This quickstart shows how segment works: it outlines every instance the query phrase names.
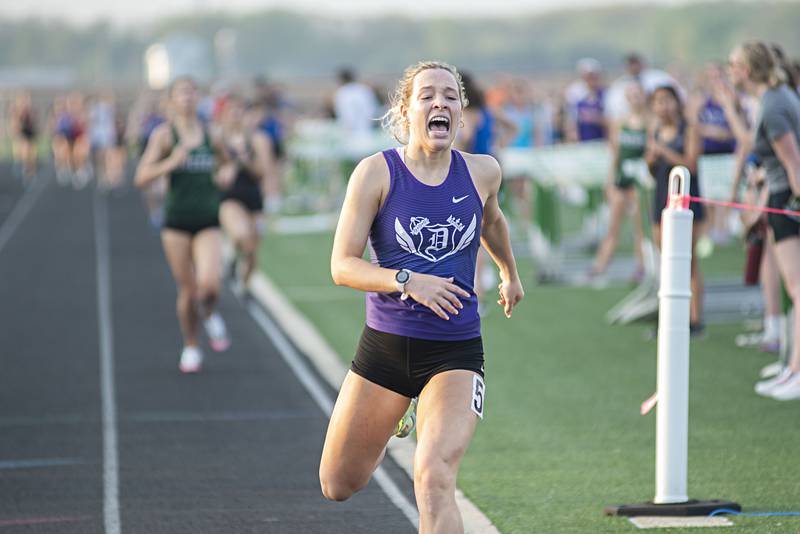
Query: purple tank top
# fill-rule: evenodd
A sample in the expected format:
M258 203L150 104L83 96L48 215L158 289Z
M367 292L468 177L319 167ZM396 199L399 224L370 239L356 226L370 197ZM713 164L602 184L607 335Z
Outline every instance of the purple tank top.
M577 102L576 108L577 120L577 132L579 141L589 141L598 139L602 139L606 137L605 129L602 122L604 115L604 92L602 89L589 95Z
M395 149L383 151L390 173L390 189L383 206L374 220L369 235L369 245L372 263L391 269L405 268L414 272L454 278L453 282L471 294L469 298L459 297L464 307L448 321L441 319L427 307L409 298L403 301L399 292L388 293L368 292L366 296L366 322L369 327L382 332L428 340L453 341L471 339L480 336L480 319L478 313L478 302L473 290L477 252L479 247L483 206L462 155L456 150L451 151L451 165L446 179L439 186L430 186L421 182L412 174Z
M723 108L719 105L711 98L707 98L703 107L700 112L699 121L702 124L713 125L727 130L732 133L731 128L725 116ZM724 141L703 137L703 154L726 154L733 153L736 148L736 142L734 138Z

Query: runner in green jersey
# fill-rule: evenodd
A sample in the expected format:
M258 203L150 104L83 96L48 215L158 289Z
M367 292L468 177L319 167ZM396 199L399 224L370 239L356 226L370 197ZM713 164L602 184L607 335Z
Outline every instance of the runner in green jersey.
M640 216L638 191L635 186L647 140L647 103L644 91L640 84L633 82L624 91L629 104L630 114L611 128L609 144L612 156L609 177L606 190L610 213L608 232L599 248L590 273L590 278L596 278L604 273L613 255L617 245L622 221L627 212L632 216L634 235L634 249L637 265L634 279L639 280L644 272L644 263L642 247L642 221Z
M202 318L212 348L217 351L226 350L230 344L224 322L215 309L220 288L222 243L218 217L220 198L218 186L227 187L232 181L235 173L226 153L217 140L212 138L197 116L198 89L193 79L184 77L174 81L169 91L170 112L168 121L157 127L150 139L137 169L135 181L137 186L142 187L164 175L168 177L169 186L165 206L165 223L161 233L163 249L178 287L177 313L184 341L179 367L182 372L199 372L203 357L198 345L199 322Z

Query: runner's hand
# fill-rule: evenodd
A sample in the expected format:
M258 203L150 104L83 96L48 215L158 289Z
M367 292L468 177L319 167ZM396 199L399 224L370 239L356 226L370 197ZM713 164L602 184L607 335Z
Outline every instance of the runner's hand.
M427 307L444 320L449 320L449 314L458 315L458 311L464 307L458 296L469 298L470 294L454 283L454 277L446 278L414 272L406 285L406 292L417 302Z
M648 165L653 165L657 160L660 154L659 148L660 148L656 141L650 141L646 146L644 157L645 160Z
M689 99L685 111L685 117L688 122L693 123L697 122L699 119L701 111L704 105L704 96L700 93L693 93Z
M524 291L521 282L518 277L508 282L504 281L498 285L500 298L497 303L504 308L504 313L508 319L511 317L514 306L520 302L524 297Z
M712 82L712 94L715 100L724 108L729 108L735 111L737 96L732 86L731 86L722 79L718 79Z
M173 149L169 157L170 163L173 169L177 169L185 163L189 155L190 149L183 145L177 144Z
M220 189L225 190L230 188L235 180L237 168L235 163L231 162L221 165L215 174L215 182Z

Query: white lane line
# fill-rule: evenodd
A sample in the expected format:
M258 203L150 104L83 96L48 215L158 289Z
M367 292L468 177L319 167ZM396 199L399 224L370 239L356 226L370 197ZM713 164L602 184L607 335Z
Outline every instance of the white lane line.
M325 389L281 331L256 303L250 302L247 307L249 312L278 350L284 360L289 366L302 384L328 418L332 413L334 402ZM419 529L419 516L416 507L403 493L382 467L378 467L372 476L389 498L403 513L415 528Z
M37 200L45 185L45 179L40 177L34 182L32 187L26 191L16 204L0 228L0 252L2 251Z
M243 412L219 412L205 413L183 412L144 412L123 414L122 420L138 423L172 423L193 422L224 423L229 422L233 423L240 422L267 421L317 418L318 414L315 409L310 410L286 410Z
M80 465L89 463L88 461L78 458L47 458L43 459L31 459L0 461L0 470L19 470L69 466Z
M94 217L96 252L97 289L100 356L100 371L103 439L104 518L105 534L120 534L121 528L118 493L119 483L116 408L113 355L113 335L111 297L109 240L107 204L106 199L96 192L94 196Z

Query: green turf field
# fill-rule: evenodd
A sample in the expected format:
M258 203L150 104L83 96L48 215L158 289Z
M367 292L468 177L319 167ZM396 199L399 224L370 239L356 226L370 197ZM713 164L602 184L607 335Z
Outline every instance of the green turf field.
M639 416L638 405L655 390L656 344L645 340L646 326L607 327L603 314L627 292L625 288L598 290L534 286L531 262L519 262L528 296L509 321L497 309L484 322L487 383L486 418L480 425L460 471L459 486L504 533L631 532L637 529L623 519L603 517L604 505L639 502L653 498L655 415ZM708 337L692 343L690 418L689 494L693 498L724 498L739 501L747 511L800 511L800 471L797 449L800 439L800 402L781 403L757 397L751 390L759 368L773 360L770 356L735 348L732 338L741 331L740 325L708 326ZM261 252L261 266L301 311L314 322L345 362L350 359L364 320L363 294L333 285L329 275L330 234L303 236L266 236ZM736 526L725 531L770 532L800 532L800 517L792 518L733 518ZM719 250L702 264L709 276L741 276L742 254L737 246Z

